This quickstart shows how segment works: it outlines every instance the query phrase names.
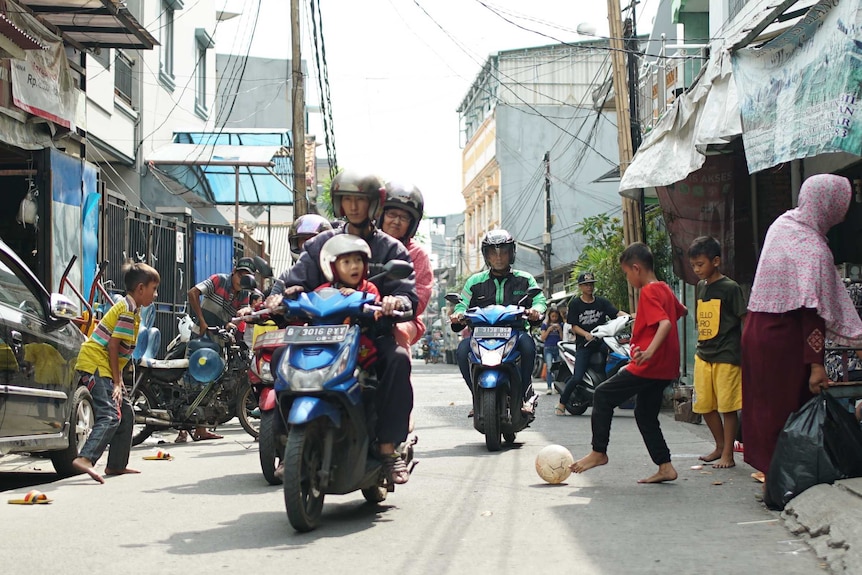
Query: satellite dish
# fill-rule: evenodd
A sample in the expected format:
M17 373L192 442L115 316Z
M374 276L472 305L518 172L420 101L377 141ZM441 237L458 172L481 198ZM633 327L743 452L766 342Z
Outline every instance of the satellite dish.
M593 24L585 22L578 25L576 31L579 35L590 36L596 36L596 28Z

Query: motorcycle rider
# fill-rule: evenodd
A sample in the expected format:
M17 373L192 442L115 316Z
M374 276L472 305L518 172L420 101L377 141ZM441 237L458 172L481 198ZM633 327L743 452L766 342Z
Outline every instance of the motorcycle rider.
M462 301L456 305L450 318L453 331L460 331L464 325L464 313L468 308L492 305L518 305L530 287L539 287L532 274L511 268L515 262L516 246L513 236L504 229L496 229L486 233L481 243L481 251L488 270L476 273L467 280L461 294ZM520 372L523 389L523 401L522 412L526 414L534 414L537 401L532 385L532 372L536 354L535 343L527 329L519 335L518 346L520 354ZM466 338L459 343L456 354L461 373L472 395L473 391L469 362L470 340ZM547 307L544 294L540 293L534 297L526 313L530 322L535 323L541 319ZM467 417L473 417L472 408Z
M241 280L244 275L255 274L256 266L252 257L242 257L237 262L231 274L215 274L189 289L187 293L189 305L198 321L199 334L204 335L210 325L232 329L237 327L229 320L237 315L239 311L249 306L250 291L241 287ZM220 439L224 436L211 432L204 426L198 426L192 434L193 441ZM187 441L187 434L184 430L179 433L174 443L183 443Z
M567 318L571 326L571 334L575 336L576 346L574 372L566 382L565 387L558 404L555 408L555 415L566 415L565 407L578 384L582 382L588 368L592 354L600 350L594 346L587 346L594 338L590 332L596 327L605 323L607 319L627 315L626 312L618 310L610 301L603 297L594 295L596 279L593 273L585 271L578 275L578 287L581 293L577 298L573 297L568 306Z
M413 239L423 216L424 208L424 199L421 192L415 185L394 181L385 183L386 195L380 229L387 234L402 242L406 247L414 266L418 304L412 321L398 323L395 327L395 336L398 344L408 349L422 337L426 328L420 317L430 300L434 280L429 257L423 248Z
M305 243L304 250L294 266L278 278L266 306L272 308L280 303L282 294L288 296L303 291L312 291L326 281L318 264L320 252L326 240L337 234L347 233L359 236L367 242L371 250L371 263L382 264L395 259L411 262L407 248L400 242L377 229L374 222L381 214L385 200L385 188L378 178L372 175L346 171L338 174L332 181L331 190L333 210L336 216L347 220L346 224L339 229L322 232ZM395 452L395 446L407 439L409 416L413 406L413 392L410 380L411 368L409 354L396 343L390 323L382 321L377 323L375 343L380 361L377 365L379 386L376 396L378 423L376 431L379 453L389 480L393 483L402 484L408 482L409 474L405 464ZM415 272L404 279L378 278L375 282L382 296L381 303L384 315L391 315L394 310L408 311L417 308L418 302L415 286Z
M322 216L317 214L305 214L296 218L290 226L288 235L291 258L294 263L298 260L302 251L305 242L309 239L324 231L331 230L332 226L328 220Z

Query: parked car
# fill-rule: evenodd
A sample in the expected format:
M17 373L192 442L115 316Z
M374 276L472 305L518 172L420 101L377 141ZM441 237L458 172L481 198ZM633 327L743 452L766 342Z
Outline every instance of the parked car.
M92 399L86 387L79 385L74 365L85 336L71 320L78 315L78 306L62 294L49 292L7 244L0 240L0 455L12 453L46 453L51 459L57 473L62 476L73 475L72 461L77 455L78 448L90 433L94 423Z

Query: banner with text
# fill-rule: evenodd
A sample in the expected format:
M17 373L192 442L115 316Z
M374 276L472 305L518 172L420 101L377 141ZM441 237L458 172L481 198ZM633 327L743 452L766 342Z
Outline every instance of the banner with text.
M27 50L25 60L11 59L11 74L13 102L15 106L29 113L46 119L71 130L75 129L75 116L78 96L72 80L62 42L47 42L41 41L48 46L48 50Z
M862 35L860 2L850 0L822 0L810 8L798 23L761 47L740 49L732 55L734 81L738 92L743 129L743 139L749 172L753 173L790 160L814 156L823 153L844 151L858 154L862 148L862 117L856 113L862 94Z

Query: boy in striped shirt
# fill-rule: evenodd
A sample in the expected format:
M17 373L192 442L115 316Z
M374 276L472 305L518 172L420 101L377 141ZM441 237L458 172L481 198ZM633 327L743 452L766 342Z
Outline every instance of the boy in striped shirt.
M127 467L130 453L134 415L129 399L123 397L123 386L122 371L131 358L136 342L140 320L140 308L151 305L155 299L160 281L159 273L151 266L141 263L135 263L124 267L125 297L114 304L101 320L89 339L83 344L78 357L76 368L91 394L96 421L93 428L72 465L79 472L86 473L97 482L104 483L104 479L93 467L110 443L105 475L117 475L140 472Z

